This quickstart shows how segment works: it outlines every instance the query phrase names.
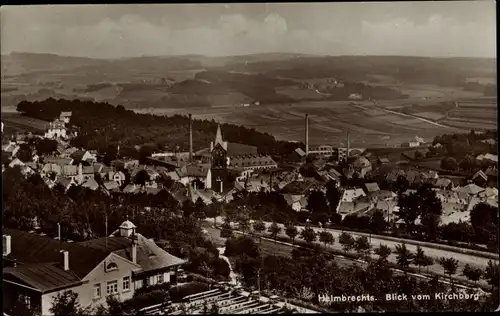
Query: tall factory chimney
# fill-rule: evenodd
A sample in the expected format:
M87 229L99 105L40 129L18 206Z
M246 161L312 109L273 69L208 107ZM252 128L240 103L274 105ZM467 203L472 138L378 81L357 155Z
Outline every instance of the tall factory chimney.
M347 131L347 146L346 157L346 161L348 161L349 156L350 144L349 131Z
M305 148L306 156L308 156L309 152L309 143L308 134L309 136L308 129L308 114L306 114L305 117Z
M193 146L192 129L192 114L189 114L189 160L192 161L193 155Z

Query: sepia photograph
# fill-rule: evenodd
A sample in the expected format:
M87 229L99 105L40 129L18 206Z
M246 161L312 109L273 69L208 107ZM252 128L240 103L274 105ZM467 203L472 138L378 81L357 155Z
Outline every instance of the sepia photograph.
M491 312L500 310L498 174L496 1L321 2L10 5L0 7L3 267L2 280L3 316L60 316L383 313L388 312Z

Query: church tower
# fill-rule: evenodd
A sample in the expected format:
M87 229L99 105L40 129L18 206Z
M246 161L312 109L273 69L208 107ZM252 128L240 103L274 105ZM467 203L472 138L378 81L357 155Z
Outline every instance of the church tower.
M220 125L218 125L216 135L215 142L211 142L210 146L211 156L211 165L212 169L224 169L228 166L227 159L227 142L223 141Z

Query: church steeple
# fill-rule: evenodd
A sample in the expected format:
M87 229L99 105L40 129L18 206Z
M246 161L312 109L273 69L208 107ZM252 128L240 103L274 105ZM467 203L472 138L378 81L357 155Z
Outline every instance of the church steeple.
M221 130L220 125L219 123L217 126L217 129L215 141L214 145L219 144L221 144L222 146L223 142Z
M227 151L227 142L223 141L221 129L219 124L218 123L217 128L215 140L214 142L211 142L210 146L210 150L211 152L216 148L218 144L226 151Z

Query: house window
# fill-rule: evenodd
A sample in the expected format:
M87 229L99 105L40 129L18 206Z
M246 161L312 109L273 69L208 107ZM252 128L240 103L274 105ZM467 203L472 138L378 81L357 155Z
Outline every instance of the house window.
M118 292L118 281L114 280L116 281L111 281L107 282L107 295L117 294Z
M128 276L123 278L123 289L124 293L125 291L129 291L130 289L130 277Z
M27 308L30 308L31 306L31 300L29 296L27 295L25 295L21 294L20 297L21 302L23 302Z
M99 283L94 285L94 298L100 298L101 296L101 284Z
M164 282L164 275L162 274L158 275L157 276L157 283L160 284Z
M110 271L117 270L118 268L117 264L113 262L110 262L106 267L106 271Z

